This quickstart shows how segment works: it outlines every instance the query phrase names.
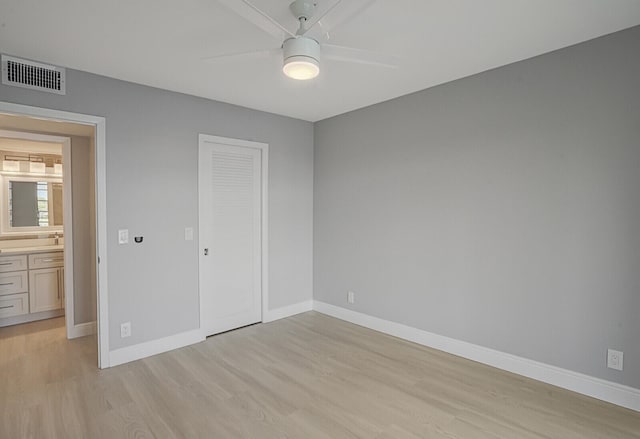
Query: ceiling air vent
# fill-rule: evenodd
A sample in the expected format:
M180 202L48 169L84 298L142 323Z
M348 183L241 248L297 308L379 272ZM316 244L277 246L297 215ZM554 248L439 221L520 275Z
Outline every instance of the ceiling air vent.
M2 84L12 86L14 86L64 95L66 93L65 88L65 69L60 67L40 63L28 60L2 55L1 59L2 69Z

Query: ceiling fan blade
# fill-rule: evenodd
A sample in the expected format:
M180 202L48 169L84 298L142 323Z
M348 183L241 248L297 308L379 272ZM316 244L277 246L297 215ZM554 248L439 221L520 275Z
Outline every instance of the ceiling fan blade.
M218 0L218 2L253 24L262 30L281 41L287 36L291 37L295 37L295 34L290 31L266 13L247 0Z
M276 55L281 55L283 49L279 48L272 48L274 49L269 49L250 51L231 53L223 54L205 58L203 58L203 61L211 63L234 61L240 59L264 59L269 58Z
M330 44L321 44L321 53L324 58L338 61L378 66L389 68L397 68L399 63L399 59L393 56L387 54L360 49Z
M306 25L305 34L311 30L320 27L324 39L328 40L330 37L330 31L336 28L342 24L348 21L368 8L378 0L352 0L345 2L342 0L337 0L323 13L317 17L313 18Z

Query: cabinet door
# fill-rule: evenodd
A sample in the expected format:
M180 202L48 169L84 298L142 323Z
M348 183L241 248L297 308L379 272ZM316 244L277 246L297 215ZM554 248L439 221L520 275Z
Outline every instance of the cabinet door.
M48 268L50 269L29 270L29 303L30 313L60 309L62 306L62 300L60 288L60 270L57 268Z

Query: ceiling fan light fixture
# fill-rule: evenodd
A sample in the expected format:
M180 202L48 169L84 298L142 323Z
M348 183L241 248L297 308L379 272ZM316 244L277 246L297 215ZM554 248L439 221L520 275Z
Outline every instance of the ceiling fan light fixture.
M320 66L319 62L320 54L320 46L318 42L308 37L299 37L286 40L283 44L283 50L284 60L283 71L285 75L293 79L300 80L307 80L312 79L318 76L320 71Z
M284 64L283 69L284 74L290 78L298 80L307 80L315 78L319 75L320 70L318 61L315 59L303 56L294 56L287 59Z

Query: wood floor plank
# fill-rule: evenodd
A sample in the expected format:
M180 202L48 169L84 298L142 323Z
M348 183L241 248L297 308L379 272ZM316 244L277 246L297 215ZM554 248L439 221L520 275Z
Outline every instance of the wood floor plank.
M64 319L60 318L0 329L0 438L240 438L285 439L289 438L456 439L640 439L640 414L539 382L398 339L313 312L266 324L259 324L209 338L205 342L99 372L96 367L96 337L65 340Z

